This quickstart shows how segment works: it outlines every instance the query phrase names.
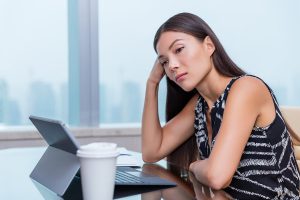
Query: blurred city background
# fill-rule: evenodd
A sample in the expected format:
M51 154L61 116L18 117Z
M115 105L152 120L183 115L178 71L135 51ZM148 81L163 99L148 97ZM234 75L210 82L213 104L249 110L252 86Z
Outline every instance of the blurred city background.
M212 28L229 54L236 63L250 74L254 74L262 78L271 86L281 105L300 106L300 61L299 56L300 36L300 5L299 1L260 0L244 1L233 0L223 1L206 1L192 0L188 1L170 0L164 1L156 0L148 1L130 0L126 1L110 0L99 0L98 10L99 74L99 124L130 123L141 123L145 86L147 78L156 57L152 44L154 35L159 26L166 20L173 15L180 12L190 12L196 14L205 20ZM69 0L46 0L42 1L34 0L21 1L15 0L0 0L0 127L26 125L30 124L28 118L30 114L59 119L71 124L73 116L69 114L71 109L70 105L78 97L70 96L69 90L78 85L70 85L69 79L72 75L69 69L73 67L70 61L70 50L74 50L69 41L70 13ZM164 80L159 89L159 108L160 118L164 120L164 106L166 89Z

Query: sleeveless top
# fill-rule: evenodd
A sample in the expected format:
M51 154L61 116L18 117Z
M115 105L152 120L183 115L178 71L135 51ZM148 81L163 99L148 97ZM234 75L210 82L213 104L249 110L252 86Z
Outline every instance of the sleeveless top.
M285 123L283 119L276 99L271 89L264 83L268 88L274 103L276 112L276 116L272 123L266 127L253 127L252 131L246 145L239 164L237 168L230 184L224 191L230 195L235 199L295 199L299 199L299 171L295 157L290 136ZM208 158L213 147L221 124L228 94L232 85L240 76L232 79L229 83L224 91L214 104L211 110L212 141L210 146L209 143L206 124L206 113L208 106L204 98L200 96L195 108L195 120L194 125L197 144L201 159Z

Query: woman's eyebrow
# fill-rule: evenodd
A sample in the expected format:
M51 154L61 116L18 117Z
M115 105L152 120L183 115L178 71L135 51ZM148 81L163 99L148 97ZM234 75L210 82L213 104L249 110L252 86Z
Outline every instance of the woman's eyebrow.
M168 49L170 50L176 42L181 41L179 40L184 40L182 39L177 39L173 41L170 45ZM157 58L158 60L163 57L163 55L159 55Z
M169 47L169 50L172 48L175 43L181 40L184 40L182 39L177 39L173 41Z
M157 60L159 60L164 57L163 55L159 55L157 58Z

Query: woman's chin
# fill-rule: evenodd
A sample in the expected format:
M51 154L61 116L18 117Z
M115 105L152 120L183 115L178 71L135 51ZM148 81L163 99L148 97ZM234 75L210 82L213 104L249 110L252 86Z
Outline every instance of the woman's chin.
M186 92L189 92L192 91L195 87L196 86L187 82L181 81L183 82L177 83L179 82L174 81L180 88Z
M189 92L193 90L195 87L187 86L179 85L185 92Z

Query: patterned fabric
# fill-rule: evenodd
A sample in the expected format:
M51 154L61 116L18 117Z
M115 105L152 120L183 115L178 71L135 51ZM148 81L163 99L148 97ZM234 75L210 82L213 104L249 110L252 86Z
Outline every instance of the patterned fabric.
M290 137L275 97L271 89L266 85L271 93L274 103L276 111L276 116L273 122L268 127L254 127L245 148L238 167L229 186L224 190L235 199L295 199L299 199L299 171L295 157ZM231 80L223 93L214 104L211 111L212 141L211 145L209 145L206 123L206 113L208 106L203 97L199 97L195 110L195 134L201 160L208 158L213 147L221 124L228 94L233 83L240 77L236 77Z

